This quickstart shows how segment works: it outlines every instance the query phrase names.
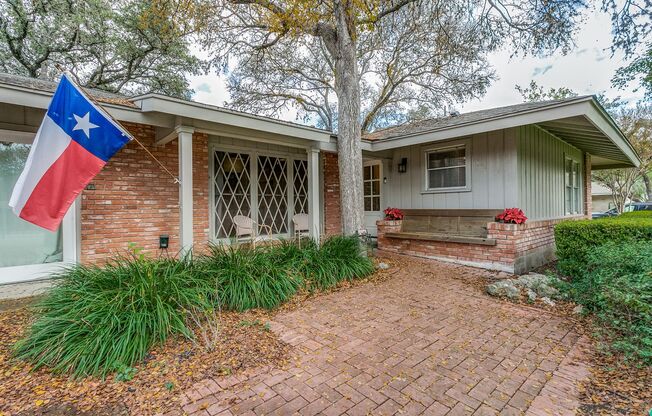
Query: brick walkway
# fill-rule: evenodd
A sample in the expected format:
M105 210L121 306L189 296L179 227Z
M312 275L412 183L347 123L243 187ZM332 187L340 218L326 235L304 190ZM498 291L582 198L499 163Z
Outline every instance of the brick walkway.
M581 361L578 345L585 342L561 319L532 309L495 301L454 277L463 273L480 273L461 267L425 260L409 259L409 269L397 271L393 278L377 285L366 285L316 298L297 310L277 315L271 327L282 339L295 347L293 363L286 369L261 369L251 374L203 380L187 391L183 399L183 411L193 415L269 414L336 415L413 415L417 414L440 415L557 415L572 414L577 405L577 381L587 375L587 369Z

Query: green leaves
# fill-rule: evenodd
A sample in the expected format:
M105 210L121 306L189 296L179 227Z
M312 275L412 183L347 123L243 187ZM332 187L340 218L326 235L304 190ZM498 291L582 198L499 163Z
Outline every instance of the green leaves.
M15 355L34 364L35 369L46 366L57 372L66 372L76 377L95 376L105 377L115 371L118 381L128 381L135 376L134 365L142 360L154 345L164 343L170 335L176 334L191 338L195 336L187 321L189 311L210 314L218 307L240 311L255 308L272 309L290 299L300 288L325 289L342 280L349 280L372 273L374 269L371 260L361 256L357 238L336 237L328 240L319 249L313 242L304 242L302 248L289 242L274 246L254 249L243 246L213 246L209 255L180 259L151 259L134 246L130 257L121 257L103 266L74 266L61 273L59 283L37 307L36 319L24 338L15 345ZM261 324L263 330L270 330L269 324Z
M634 216L624 216L596 220L566 221L559 224L555 227L556 254L559 260L558 266L560 271L565 274L571 276L581 275L585 269L588 254L594 248L609 242L618 242L623 243L639 241L652 241L652 217L646 218L647 213Z
M652 241L641 242L621 243L612 242L590 249L586 257L585 268L573 278L565 288L575 301L584 306L596 315L598 333L612 349L623 352L626 357L637 359L652 365Z

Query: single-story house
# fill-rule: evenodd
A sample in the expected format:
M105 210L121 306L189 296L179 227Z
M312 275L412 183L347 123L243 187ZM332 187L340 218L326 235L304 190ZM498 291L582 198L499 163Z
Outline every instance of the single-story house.
M315 238L341 233L337 138L329 131L156 94L128 97L97 91L89 92L174 174L180 177L179 185L134 142L119 151L74 203L58 232L50 233L16 218L6 205L56 85L51 82L0 73L0 284L43 278L69 262L98 263L127 248L131 242L151 253L175 253L205 246L207 242L232 242L235 235L234 217L240 214L271 228L274 236L293 236L293 215L300 213L308 214L310 235ZM553 102L522 104L404 125L371 133L363 138L365 222L370 233L377 235L380 249L454 261L493 269L519 272L532 268L552 255L552 226L562 219L590 216L590 169L637 165L639 159L612 120L591 96ZM520 226L492 222L495 211L514 206L522 208L531 220ZM388 206L406 210L404 223L383 221L382 210Z

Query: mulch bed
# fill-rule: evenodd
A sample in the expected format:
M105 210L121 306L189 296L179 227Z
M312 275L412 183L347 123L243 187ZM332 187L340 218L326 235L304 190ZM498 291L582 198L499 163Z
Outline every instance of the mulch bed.
M328 292L312 293L302 292L274 311L222 312L220 316L220 341L212 352L182 337L171 338L165 344L154 349L141 364L135 366L136 372L132 380L118 382L113 375L104 380L96 378L72 379L65 375L51 373L47 368L34 371L29 363L12 359L11 347L22 335L33 317L26 301L0 302L0 415L73 415L90 416L149 415L179 408L180 394L195 383L207 377L227 376L264 366L283 367L290 358L290 346L280 341L266 325L276 313L297 308L311 298L365 284L376 284L388 279L401 269L402 259L376 259L392 265L389 270L379 270L367 278L349 282L343 282Z

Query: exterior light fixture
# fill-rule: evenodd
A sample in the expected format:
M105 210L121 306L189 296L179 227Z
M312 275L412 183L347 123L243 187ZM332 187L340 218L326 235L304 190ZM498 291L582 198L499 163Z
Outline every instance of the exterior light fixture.
M403 173L407 172L407 158L402 158L399 164L398 165L398 171L399 173Z

